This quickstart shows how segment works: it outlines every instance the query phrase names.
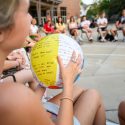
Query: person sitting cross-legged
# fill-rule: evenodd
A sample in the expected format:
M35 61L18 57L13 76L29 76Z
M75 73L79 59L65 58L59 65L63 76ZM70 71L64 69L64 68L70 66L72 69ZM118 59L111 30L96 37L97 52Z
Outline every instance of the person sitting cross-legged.
M37 22L35 18L33 18L31 22L30 33L30 38L34 40L34 41L38 41L42 38L40 34L39 33L39 29L37 25L36 24Z
M119 19L118 22L117 20L115 24L116 28L112 29L111 30L112 35L114 36L116 42L118 39L118 35L117 31L120 30L122 30L123 34L123 40L125 43L125 9L122 10L122 15Z
M53 24L51 19L50 19L48 20L47 20L43 27L43 31L46 35L55 33L54 25Z
M91 28L90 27L91 22L85 18L87 17L85 16L84 15L81 19L81 24L80 24L82 29L82 33L85 33L88 39L88 40L92 42L93 40L92 33L93 33Z
M101 42L105 42L107 40L105 38L108 32L107 31L108 20L107 19L105 16L106 16L105 12L101 12L99 15L99 18L97 20L98 29L96 30L99 32L101 39L100 40Z
M76 41L80 44L83 42L83 38L82 40L81 35L79 32L79 27L74 17L72 16L71 15L70 20L68 24L68 27L70 35L73 36Z
M59 33L66 33L66 26L61 17L58 17L56 24L56 32Z

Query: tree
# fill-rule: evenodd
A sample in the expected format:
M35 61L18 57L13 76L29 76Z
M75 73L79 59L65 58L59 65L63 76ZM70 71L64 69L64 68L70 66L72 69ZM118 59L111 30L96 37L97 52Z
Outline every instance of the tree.
M125 6L125 0L110 0L109 9L109 14L108 12L109 16L110 17L117 14L118 15L120 15L123 8L124 10Z
M87 12L87 17L91 18L91 17L95 16L94 17L98 14L99 8L98 3L96 1L94 4L90 6L89 10Z
M105 11L108 17L111 18L111 17L116 15L120 15L120 14L123 8L124 10L125 6L125 0L98 0L100 1L95 0L94 4L91 5L87 13L88 18L89 17L98 15L100 12Z

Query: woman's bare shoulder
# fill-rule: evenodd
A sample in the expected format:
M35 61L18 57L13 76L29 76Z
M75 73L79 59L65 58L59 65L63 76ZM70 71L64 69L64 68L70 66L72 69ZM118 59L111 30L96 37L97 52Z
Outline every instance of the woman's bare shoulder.
M32 90L31 90L23 85L15 83L9 84L11 83L3 83L5 84L0 84L0 111L0 115L2 115L1 113L4 113L4 117L0 117L0 125L1 123L1 122L7 125L21 125L19 124L28 125L43 125L41 124L49 125L53 125L53 124L49 118L39 99ZM15 120L12 120L13 119Z

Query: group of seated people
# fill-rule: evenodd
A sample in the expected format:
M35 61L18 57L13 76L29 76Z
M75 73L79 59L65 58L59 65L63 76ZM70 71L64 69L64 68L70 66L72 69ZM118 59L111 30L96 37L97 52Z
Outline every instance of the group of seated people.
M92 42L93 41L93 37L95 32L95 29L92 29L91 26L92 22L90 20L89 21L85 15L81 17L81 21L79 22L76 20L74 16L73 17L72 15L66 25L63 20L62 17L58 17L57 20L58 21L54 24L51 17L47 18L47 20L45 24L43 26L42 31L47 35L55 33L63 33L71 36L72 37L79 43L84 41L84 35L82 34L85 34L88 40L88 41ZM99 15L99 16L95 22L95 26L97 27L98 36L97 38L100 42L111 41L118 41L118 32L120 29L123 33L123 41L125 41L125 9L123 9L122 14L122 15L118 20L113 27L109 29L108 26L108 20L106 17L106 16L105 12L101 12ZM40 33L40 31L37 25L36 19L32 19L31 24L30 33L26 40L25 45L29 48L35 45L35 43L41 39L42 39L42 37Z
M45 23L43 27L43 31L47 34L56 33L67 33L69 31L69 34L74 37L77 41L83 41L83 37L82 33L85 33L89 41L93 41L93 36L95 31L91 28L91 24L93 23L89 20L88 21L86 16L82 16L81 18L81 22L80 23L72 16L71 16L69 21L66 25L63 21L61 17L58 17L57 22L54 26L54 23L53 23L51 18ZM98 18L95 23L97 28L97 31L99 35L98 39L100 42L111 41L118 41L118 35L117 31L120 30L122 30L123 34L123 41L125 41L125 9L123 9L122 14L122 15L117 22L116 20L115 27L113 28L108 29L108 18L107 20L105 12L100 13ZM81 33L79 32L80 30L81 32ZM67 32L66 31L67 29Z

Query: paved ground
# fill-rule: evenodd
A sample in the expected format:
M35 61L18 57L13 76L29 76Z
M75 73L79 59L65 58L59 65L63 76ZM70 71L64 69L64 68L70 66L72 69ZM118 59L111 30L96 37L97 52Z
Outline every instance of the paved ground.
M97 89L102 94L104 101L106 109L107 110L117 109L119 104L121 100L125 100L125 43L121 42L112 43L108 42L104 43L99 43L95 42L92 44L86 44L82 45L83 51L84 49L84 53L86 60L86 64L85 69L82 75L81 74L81 79L80 79L78 84L82 87L93 88ZM114 112L109 112L107 113L108 119L117 121L116 114L118 113Z
M94 88L98 90L101 93L104 100L104 102L106 110L113 110L111 111L107 111L107 119L111 120L112 121L118 122L117 115L117 109L120 102L120 101L125 100L125 43L122 42L121 37L122 39L122 35L121 32L119 38L121 39L117 42L108 42L102 43L96 42L90 43L86 42L81 46L83 50L85 58L85 66L84 71L80 78L80 79L77 84L85 88ZM97 41L95 36L94 40ZM86 37L84 41L88 41L86 39Z

